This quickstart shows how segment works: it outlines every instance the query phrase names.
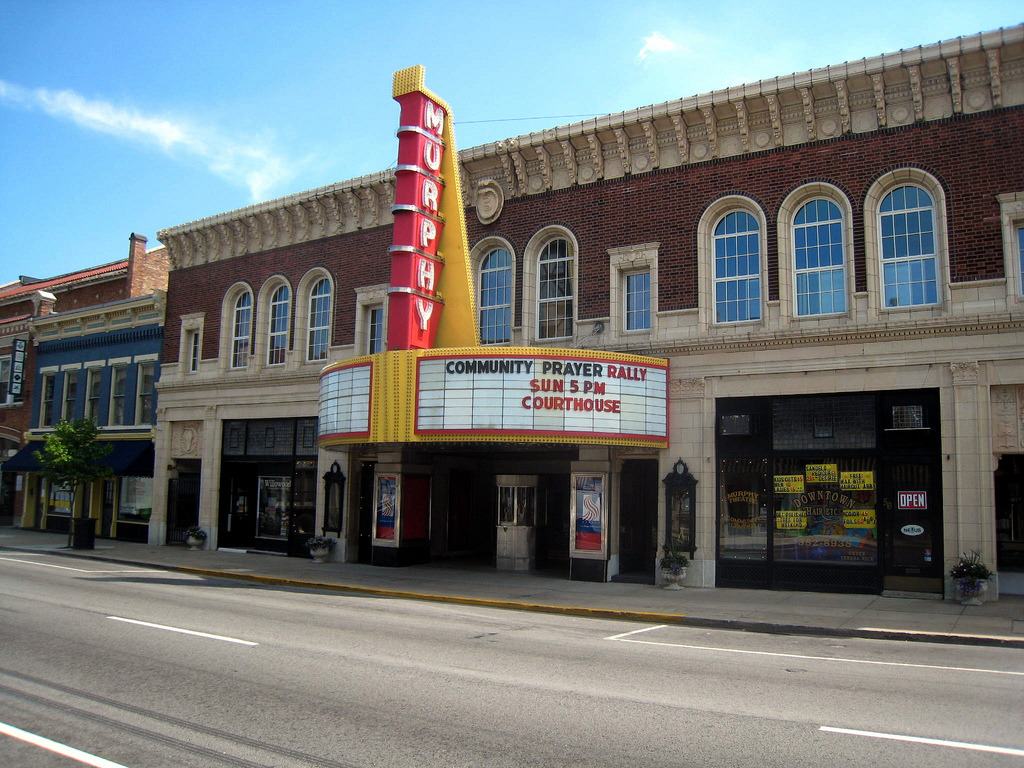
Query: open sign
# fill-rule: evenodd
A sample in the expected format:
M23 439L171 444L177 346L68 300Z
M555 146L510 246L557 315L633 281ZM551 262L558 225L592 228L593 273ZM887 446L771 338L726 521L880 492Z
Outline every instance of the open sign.
M903 510L922 510L927 509L928 505L927 500L927 492L923 491L898 491L898 509Z

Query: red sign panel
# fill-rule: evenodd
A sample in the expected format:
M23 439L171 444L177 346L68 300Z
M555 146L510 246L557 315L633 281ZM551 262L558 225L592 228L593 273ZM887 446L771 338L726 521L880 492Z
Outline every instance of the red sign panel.
M395 204L392 209L394 218L391 279L389 295L388 349L432 349L443 304L436 298L436 288L443 265L437 250L443 227L439 212L444 186L439 174L445 151L442 135L447 117L444 109L418 90L395 97L401 106Z
M903 510L924 510L928 508L927 495L927 491L898 491L898 509Z

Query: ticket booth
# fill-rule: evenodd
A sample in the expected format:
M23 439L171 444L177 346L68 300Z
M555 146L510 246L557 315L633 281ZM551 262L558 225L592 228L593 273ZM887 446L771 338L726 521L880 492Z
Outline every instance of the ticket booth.
M496 479L497 527L496 566L498 570L527 571L536 569L536 554L537 498L538 477L534 475L497 475Z

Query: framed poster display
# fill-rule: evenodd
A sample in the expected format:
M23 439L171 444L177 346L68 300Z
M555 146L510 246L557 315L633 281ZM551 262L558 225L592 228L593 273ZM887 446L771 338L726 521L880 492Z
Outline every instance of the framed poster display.
M571 542L571 556L590 557L604 557L607 550L607 475L603 473L572 473L572 486L573 490L571 516L572 523Z
M393 546L397 544L398 505L399 501L398 490L401 478L401 474L376 474L374 509L374 543Z

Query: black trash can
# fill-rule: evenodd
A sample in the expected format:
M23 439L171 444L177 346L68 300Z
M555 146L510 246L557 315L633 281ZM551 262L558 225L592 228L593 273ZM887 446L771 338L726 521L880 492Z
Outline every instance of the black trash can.
M96 520L92 518L72 518L72 549L95 549L95 526Z

